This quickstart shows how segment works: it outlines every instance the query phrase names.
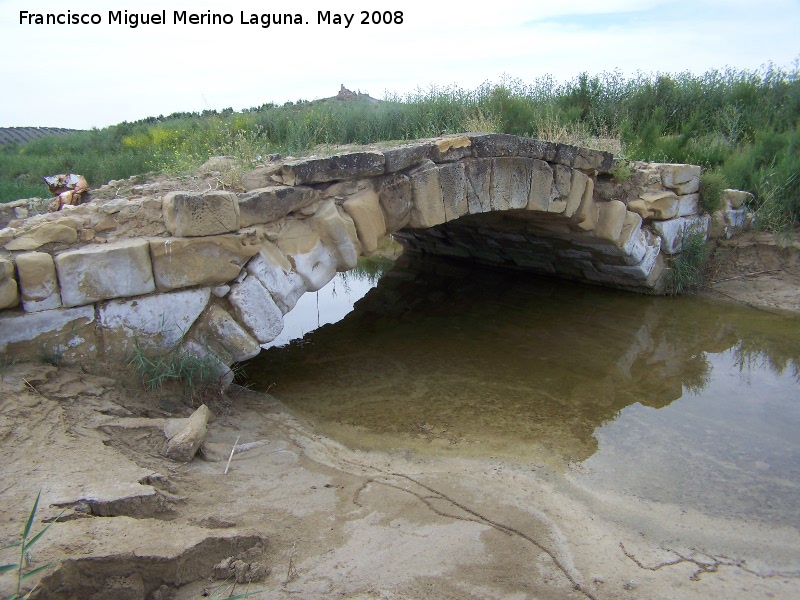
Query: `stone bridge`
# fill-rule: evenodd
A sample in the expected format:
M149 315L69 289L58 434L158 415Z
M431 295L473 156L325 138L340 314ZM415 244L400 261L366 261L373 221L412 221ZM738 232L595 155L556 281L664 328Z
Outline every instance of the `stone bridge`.
M128 197L98 197L90 202L55 213L30 216L24 201L6 208L16 212L0 234L0 351L7 359L49 357L71 362L126 359L136 345L145 350L180 348L189 354L212 359L229 380L229 365L253 357L281 332L284 316L304 292L320 290L337 272L355 268L359 256L374 253L382 236L393 234L410 251L446 255L648 293L664 293L670 262L679 254L685 230L728 236L745 222L744 192L728 191L728 205L715 219L699 214L699 166L637 163L625 177L612 177L613 156L585 148L501 134L459 134L400 146L267 164L243 175L237 192L216 189L151 193L149 185L139 186Z

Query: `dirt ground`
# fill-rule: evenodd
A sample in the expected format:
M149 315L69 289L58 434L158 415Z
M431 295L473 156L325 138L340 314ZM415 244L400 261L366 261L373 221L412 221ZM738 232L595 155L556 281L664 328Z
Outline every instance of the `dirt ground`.
M317 433L274 398L234 386L222 397L208 402L213 414L201 455L186 464L164 458L166 420L193 412L176 389L151 396L119 375L97 376L84 369L22 363L1 367L0 388L0 546L18 539L37 492L42 491L33 534L60 514L58 521L30 548L26 570L60 561L25 583L38 583L37 598L184 600L260 591L253 598L449 599L800 598L800 530L744 520L723 519L584 486L580 467L510 462L506 460L420 457L404 452L352 451ZM712 268L712 284L706 293L773 311L800 311L797 238L789 245L751 234L719 247ZM11 594L15 578L10 572L0 576L0 595ZM256 442L254 449L235 454L225 475L232 446ZM2 550L0 564L15 561L14 550Z

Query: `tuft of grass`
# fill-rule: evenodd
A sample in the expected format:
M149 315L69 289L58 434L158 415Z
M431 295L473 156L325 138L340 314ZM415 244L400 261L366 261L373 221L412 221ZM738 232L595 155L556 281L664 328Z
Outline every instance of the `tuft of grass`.
M704 285L706 280L706 272L705 268L708 257L708 247L705 232L695 229L687 229L683 231L681 253L676 256L672 263L670 277L667 288L670 296L693 291Z
M26 570L29 561L28 554L31 548L48 530L60 517L63 512L38 533L29 538L41 494L40 490L33 505L26 521L20 538L16 541L3 547L2 549L19 548L19 555L18 562L0 565L0 573L14 572L16 576L16 591L10 595L3 598L3 600L25 600L31 597L33 588L23 594L23 582L33 576L53 566L56 562L51 562L32 569Z
M700 188L700 206L705 213L712 215L723 207L723 191L728 188L728 183L724 174L719 171L706 171L701 175Z
M193 400L213 390L218 390L221 376L220 363L215 360L211 354L199 358L183 350L179 344L168 350L152 350L148 351L142 348L138 339L134 339L134 349L127 363L141 378L146 387L152 391L156 391L169 382L177 382L182 384L187 398Z
M629 180L633 176L635 169L630 161L622 159L615 159L611 174L614 180L619 183Z

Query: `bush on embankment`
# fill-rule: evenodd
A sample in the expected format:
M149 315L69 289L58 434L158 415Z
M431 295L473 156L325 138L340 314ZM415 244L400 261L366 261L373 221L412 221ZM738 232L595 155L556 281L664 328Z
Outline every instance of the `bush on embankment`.
M594 146L616 140L625 158L650 161L692 163L720 173L730 186L754 192L761 221L778 228L800 219L800 82L797 62L791 70L769 66L758 71L714 70L698 76L691 73L623 76L616 72L592 76L585 73L563 84L545 76L529 84L507 78L469 91L458 87L435 88L377 102L363 99L345 102L334 100L265 105L237 112L231 109L161 116L65 136L42 138L26 144L0 147L0 201L46 193L40 177L61 172L80 172L95 186L110 180L150 172L186 173L214 155L234 155L247 165L270 153L301 155L342 145L413 139L469 130L495 131Z

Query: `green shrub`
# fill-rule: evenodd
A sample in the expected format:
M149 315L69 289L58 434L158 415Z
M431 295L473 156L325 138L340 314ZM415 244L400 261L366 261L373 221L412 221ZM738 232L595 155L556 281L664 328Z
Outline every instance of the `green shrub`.
M693 291L705 284L706 277L705 268L708 257L708 250L705 232L693 229L685 229L682 238L682 248L680 254L676 255L671 266L671 270L667 287L669 293L673 295Z
M700 187L699 191L700 195L700 206L705 213L712 214L723 207L723 191L728 188L728 184L724 174L719 171L706 171L701 176Z

